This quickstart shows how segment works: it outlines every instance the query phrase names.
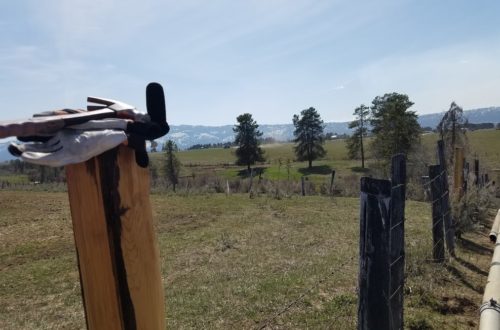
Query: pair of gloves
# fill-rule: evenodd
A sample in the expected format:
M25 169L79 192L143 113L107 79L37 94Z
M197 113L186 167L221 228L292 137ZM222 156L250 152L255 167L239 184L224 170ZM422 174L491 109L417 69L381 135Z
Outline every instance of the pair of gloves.
M56 167L83 162L106 151L123 144L135 149L137 164L142 167L147 167L149 161L145 146L145 140L152 140L164 135L168 132L169 128L165 117L165 111L158 113L141 114L132 107L127 112L126 118L109 118L97 120L91 120L81 124L66 127L48 136L18 137L18 140L25 143L11 143L8 149L10 153L30 163ZM82 110L65 109L33 115L35 117L71 114L86 111Z

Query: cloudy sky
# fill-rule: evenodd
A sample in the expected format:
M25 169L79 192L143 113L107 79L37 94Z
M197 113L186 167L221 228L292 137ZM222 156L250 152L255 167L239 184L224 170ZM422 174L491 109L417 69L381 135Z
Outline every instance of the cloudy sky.
M149 81L161 82L166 91L169 122L174 125L185 124L214 125L233 124L237 115L249 111L260 124L289 123L294 113L311 106L315 107L326 121L351 121L353 109L361 103L369 104L375 96L393 91L408 94L417 112L423 114L446 110L453 100L466 109L500 105L500 1L464 0L380 0L376 1L266 0L185 0L181 1L149 0L19 0L0 3L0 81L1 119L21 118L43 110L65 107L84 107L87 95L115 98L144 109L144 90Z

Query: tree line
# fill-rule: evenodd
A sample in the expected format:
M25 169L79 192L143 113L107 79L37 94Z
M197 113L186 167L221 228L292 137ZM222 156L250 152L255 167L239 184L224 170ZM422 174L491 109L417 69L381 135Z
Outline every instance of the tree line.
M369 133L373 137L370 145L370 149L375 157L389 159L394 153L409 153L420 141L421 130L416 112L408 109L413 105L406 94L388 93L381 96L377 96L372 102L371 108L362 104L354 110L355 120L350 123L349 128L354 130L352 135L346 139L349 158L361 158L362 168L365 167L365 139ZM295 128L294 133L294 152L298 161L307 161L310 170L313 161L326 155L324 144L326 136L324 132L325 125L315 108L311 107L293 116L292 121ZM237 117L238 124L233 128L236 135L235 143L238 147L236 154L237 158L237 164L246 165L248 169L256 162L265 160L257 139L263 134L258 130L258 125L251 115L247 113Z
M365 169L365 150L366 138L369 134L373 137L370 146L371 153L374 157L388 159L393 155L399 153L409 154L414 147L420 143L421 128L417 120L418 116L415 111L409 109L414 104L407 95L398 93L389 93L375 97L370 107L362 104L354 110L355 120L349 124L349 128L354 130L352 135L346 141L349 159L361 159L361 167Z
M393 155L399 153L410 154L420 143L420 136L423 131L418 122L418 114L410 109L414 104L407 95L394 92L375 97L370 106L362 104L354 110L354 120L349 124L349 128L353 130L353 134L345 139L349 158L354 159L361 159L361 167L365 168L366 149L369 149L372 156L378 159L389 159ZM313 161L326 155L324 144L328 135L324 133L325 125L318 111L312 106L291 117L294 128L293 150L298 161L306 161L311 170ZM236 147L236 165L246 166L249 173L253 164L265 161L265 152L261 147L263 133L258 129L259 125L250 113L245 113L237 116L233 131L235 135L235 139L232 145ZM447 144L448 155L453 156L454 147L461 143L465 136L463 130L468 124L463 115L463 110L453 102L436 129ZM178 171L174 168L180 164L175 158L175 144L169 140L170 148L164 148L167 152L167 177L174 186L177 182ZM370 136L369 146L365 139Z

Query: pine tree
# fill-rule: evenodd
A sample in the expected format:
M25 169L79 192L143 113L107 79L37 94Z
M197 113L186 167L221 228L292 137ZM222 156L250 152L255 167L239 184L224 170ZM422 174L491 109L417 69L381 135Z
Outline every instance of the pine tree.
M413 105L406 94L390 93L382 96L378 96L372 101L370 122L374 138L372 143L373 151L377 157L383 157L389 160L395 153L401 153L408 154L420 141L421 128L417 120L418 116L414 111L407 110Z
M324 129L324 123L317 111L312 107L301 111L300 115L293 115L293 123L295 127L294 133L296 146L294 148L295 153L299 161L308 161L308 168L312 169L312 161L325 156L326 152L323 147L324 141L323 131Z
M346 144L347 142L348 155L350 159L356 159L360 156L361 158L362 168L365 168L365 157L363 139L367 134L368 130L366 126L368 118L369 112L369 108L363 104L354 110L353 114L356 118L355 120L349 123L349 128L354 130L353 134L347 139Z
M233 131L236 135L235 138L235 143L238 147L236 151L237 160L235 164L242 165L246 165L249 172L250 172L250 166L257 162L261 162L265 160L263 151L260 147L259 138L263 133L258 130L259 126L250 113L245 113L237 117L238 124L234 126Z

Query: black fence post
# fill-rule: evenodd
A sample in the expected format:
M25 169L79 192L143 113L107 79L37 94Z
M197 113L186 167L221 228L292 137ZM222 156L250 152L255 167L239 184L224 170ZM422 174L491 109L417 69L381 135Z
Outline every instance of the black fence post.
M390 219L390 277L389 292L391 320L391 329L403 329L403 307L404 289L404 263L405 259L404 240L404 231L406 179L406 158L404 154L399 154L392 157L391 176L391 186Z
M332 170L331 176L330 189L330 194L333 194L333 187L335 175L335 170Z
M433 251L433 259L439 262L443 262L445 258L444 251L444 230L443 226L442 201L442 195L443 193L441 189L442 187L440 179L441 171L440 165L433 165L429 167L429 175L431 187L432 218Z
M301 178L301 192L302 196L305 196L305 178L303 175Z
M464 174L463 189L465 194L467 193L468 187L468 180L469 176L470 168L469 162L466 162L464 159Z
M404 266L405 257L404 242L404 217L406 182L406 160L405 155L399 154L392 157L391 172L391 181L369 178L365 177L361 178L360 231L359 292L358 319L358 329L366 330L371 329L403 329Z
M474 173L475 177L474 181L475 185L479 185L479 159L475 159L474 162Z
M359 283L358 329L390 329L390 305L388 301L390 281L390 264L389 251L391 182L387 180L381 180L365 177L361 177L360 214L360 232Z

